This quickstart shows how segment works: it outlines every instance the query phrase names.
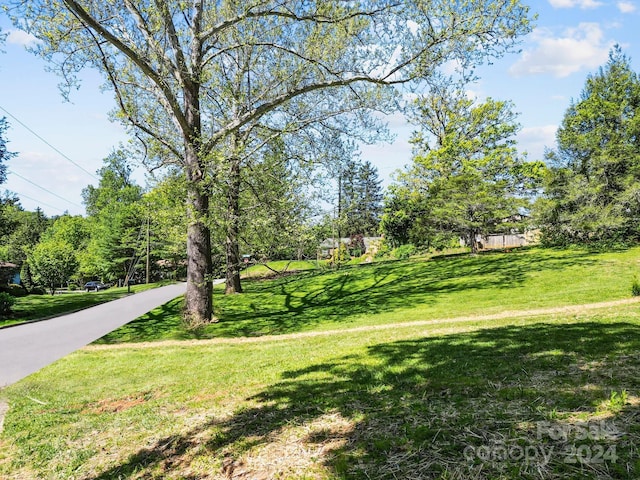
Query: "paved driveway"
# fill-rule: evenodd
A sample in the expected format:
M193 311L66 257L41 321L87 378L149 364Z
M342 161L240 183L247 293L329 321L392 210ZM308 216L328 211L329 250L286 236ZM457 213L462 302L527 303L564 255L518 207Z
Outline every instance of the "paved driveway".
M0 388L12 384L47 365L86 345L155 308L185 293L186 283L181 283L148 290L71 314L44 321L21 325L0 330Z

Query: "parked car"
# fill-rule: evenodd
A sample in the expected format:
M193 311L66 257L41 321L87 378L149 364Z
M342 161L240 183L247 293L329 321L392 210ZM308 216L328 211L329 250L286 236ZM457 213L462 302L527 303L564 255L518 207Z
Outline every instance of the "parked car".
M108 288L108 286L97 281L89 281L84 285L84 289L88 292L93 290L94 291L99 291Z

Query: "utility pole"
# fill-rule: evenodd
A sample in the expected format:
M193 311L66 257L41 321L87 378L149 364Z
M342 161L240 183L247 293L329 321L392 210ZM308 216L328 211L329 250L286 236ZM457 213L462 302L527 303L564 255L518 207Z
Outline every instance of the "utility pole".
M150 216L148 213L147 217L147 221L146 242L146 284L150 284Z
M337 245L339 249L341 241L341 236L342 232L341 231L342 209L342 168L339 173L338 182L338 199L337 230L338 240Z

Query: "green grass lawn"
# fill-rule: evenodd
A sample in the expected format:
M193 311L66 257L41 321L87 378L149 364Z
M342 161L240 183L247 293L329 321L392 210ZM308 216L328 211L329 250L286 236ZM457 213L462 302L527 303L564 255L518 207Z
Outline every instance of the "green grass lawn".
M326 261L316 262L318 261L302 260L303 261L293 260L289 261L285 260L280 260L276 261L271 261L264 264L255 264L245 269L241 274L242 278L267 278L279 275L280 274L287 274L304 271L320 269L326 267Z
M603 311L588 316L531 318L363 332L313 338L191 345L94 347L71 355L3 392L11 406L0 441L0 478L105 479L138 478L393 479L397 478L560 479L638 478L639 413L640 320L636 306Z
M639 269L640 249L604 254L536 249L511 253L386 263L330 272L312 272L273 280L245 282L247 294L227 297L216 291L219 324L195 333L180 328L174 301L105 341L110 343L184 337L184 343L96 345L72 354L0 393L10 406L0 438L0 478L85 479L322 479L640 479L640 378L640 303L579 313L530 316L521 313L497 320L445 320L425 326L410 321L629 298L632 278ZM395 328L325 333L329 330L404 321ZM297 333L297 337L258 337L265 333ZM189 341L194 336L222 337L206 341ZM307 335L315 329L325 335Z
M171 302L104 338L101 342L112 343L128 341L273 335L314 330L324 330L470 315L492 314L504 311L580 304L625 298L630 297L632 277L640 272L640 248L611 253L593 253L581 250L528 249L506 253L493 253L476 256L460 255L419 260L391 261L342 268L337 271L313 270L296 275L269 280L244 280L245 294L225 297L222 285L214 291L214 308L218 322L194 331L186 330L181 321L181 299Z

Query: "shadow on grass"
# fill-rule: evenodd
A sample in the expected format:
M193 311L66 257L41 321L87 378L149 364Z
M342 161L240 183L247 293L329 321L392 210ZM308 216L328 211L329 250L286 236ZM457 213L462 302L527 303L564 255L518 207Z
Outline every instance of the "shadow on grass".
M358 479L433 478L551 478L640 478L640 465L636 460L640 418L638 405L640 354L640 329L633 323L608 324L593 322L567 325L536 324L532 326L495 328L468 333L373 345L361 353L283 373L280 381L249 400L256 406L243 409L227 420L213 419L196 426L186 434L159 439L153 446L142 448L124 462L93 478L114 479L144 472L183 472L197 465L201 456L218 459L220 472L206 472L234 478L302 478L295 468L310 458L275 458L271 447L295 442L300 448L286 450L298 456L310 451L330 478ZM583 438L576 434L575 419L592 420L602 435ZM630 403L613 410L612 393L626 390ZM617 458L595 458L599 448L613 449ZM586 464L570 456L577 450L590 455ZM568 434L564 437L540 428L540 424ZM493 451L505 452L504 457L490 457ZM516 452L530 452L527 458L517 457ZM201 478L196 474L180 478ZM541 448L549 455L545 461ZM271 458L259 458L271 452Z
M207 338L202 329L188 329L182 320L181 314L184 302L183 298L179 297L153 310L142 317L133 321L102 337L94 343L99 344L109 344L142 342L152 340L183 340Z
M100 340L99 344L170 339L258 336L290 333L311 329L319 325L344 324L360 315L388 313L418 305L433 305L438 302L451 301L446 296L454 293L486 290L488 295L503 295L508 289L523 285L529 276L535 272L560 270L576 266L587 267L596 263L592 255L581 252L546 250L531 252L525 251L510 254L488 253L473 257L466 255L439 257L423 261L391 261L343 268L337 271L313 271L269 281L245 281L243 295L224 295L222 288L214 290L214 305L217 322L194 330L187 330L180 320L182 303L175 301L140 318ZM510 307L519 308L516 298L509 298Z
M236 298L219 296L214 299L219 321L211 330L214 336L253 336L288 333L311 328L321 323L344 323L346 318L392 312L418 305L432 305L453 293L483 290L501 292L522 285L533 272L562 270L574 266L587 266L595 263L593 258L581 252L565 252L544 251L533 254L527 252L508 254L485 254L474 257L464 255L436 258L425 261L394 261L350 267L334 272L312 272L269 282L246 282L245 294ZM512 298L512 307L517 309L517 298Z

